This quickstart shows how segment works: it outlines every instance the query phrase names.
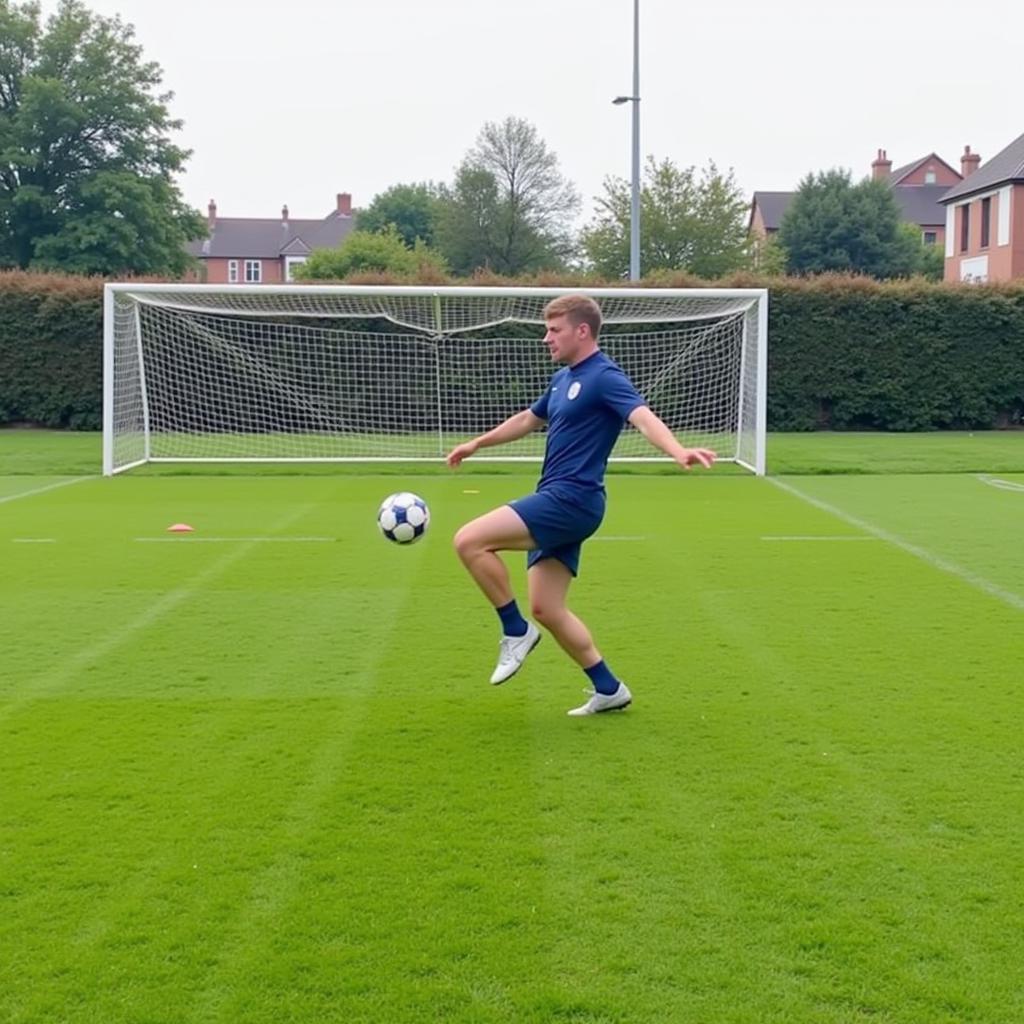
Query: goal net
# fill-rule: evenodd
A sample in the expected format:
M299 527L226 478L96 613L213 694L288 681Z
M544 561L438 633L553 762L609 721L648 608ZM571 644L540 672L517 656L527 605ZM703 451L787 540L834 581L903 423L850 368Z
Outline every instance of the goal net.
M147 462L441 460L454 444L485 432L542 395L555 369L543 341L545 304L568 289L531 288L107 284L104 333L104 473L113 474ZM650 405L685 445L708 447L755 472L764 473L767 293L759 289L619 289L585 289L600 303L604 319L600 347L626 371ZM543 454L543 430L511 444L481 451L474 461L540 460ZM613 461L665 459L629 426L613 449Z

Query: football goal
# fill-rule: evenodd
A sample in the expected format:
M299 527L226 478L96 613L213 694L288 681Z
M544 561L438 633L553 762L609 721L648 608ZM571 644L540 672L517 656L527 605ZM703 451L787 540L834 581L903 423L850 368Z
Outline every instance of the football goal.
M487 430L539 398L555 368L543 343L545 303L571 289L527 288L120 284L106 285L104 304L104 473L110 475L148 462L439 461L454 444ZM600 346L626 370L649 404L687 446L706 446L755 473L764 473L767 352L767 291L759 289L650 289L582 289L599 301L605 319ZM540 460L543 453L543 431L508 445L482 451L474 461ZM628 427L613 452L613 461L646 461L666 458Z

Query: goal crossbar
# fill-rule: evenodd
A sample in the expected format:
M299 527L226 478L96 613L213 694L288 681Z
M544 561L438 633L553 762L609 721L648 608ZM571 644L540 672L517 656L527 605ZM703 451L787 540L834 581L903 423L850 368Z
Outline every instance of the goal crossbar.
M545 304L568 289L418 286L123 284L107 284L104 299L104 473L121 472L147 462L229 462L438 461L454 443L487 429L525 407L542 393L553 369L542 340ZM625 368L650 404L684 443L706 445L755 473L764 473L767 351L767 291L762 289L581 289L602 304L602 348ZM537 435L478 457L503 462L541 459L544 437ZM628 428L611 456L615 461L642 462L664 457Z

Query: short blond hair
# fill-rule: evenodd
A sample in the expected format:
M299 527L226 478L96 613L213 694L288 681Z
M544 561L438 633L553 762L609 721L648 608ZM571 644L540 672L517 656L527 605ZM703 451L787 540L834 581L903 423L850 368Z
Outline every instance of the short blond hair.
M602 323L602 314L598 303L591 297L581 294L571 294L556 298L547 304L544 310L546 320L557 316L566 316L574 327L584 323L588 325L593 338L598 339Z

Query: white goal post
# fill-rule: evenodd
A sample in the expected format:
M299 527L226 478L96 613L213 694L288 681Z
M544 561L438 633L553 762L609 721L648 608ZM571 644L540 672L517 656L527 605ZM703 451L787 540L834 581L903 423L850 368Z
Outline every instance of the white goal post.
M650 405L686 445L715 448L721 458L763 475L765 469L768 292L764 289L549 288L220 285L119 283L106 285L104 299L104 406L103 473L110 476L147 462L440 461L450 448L529 406L544 390L555 368L543 343L545 306L552 298L577 290L599 301L604 319L601 348L622 365ZM543 454L543 431L511 444L479 453L474 461L540 460ZM613 451L612 461L646 461L666 458L628 426Z

